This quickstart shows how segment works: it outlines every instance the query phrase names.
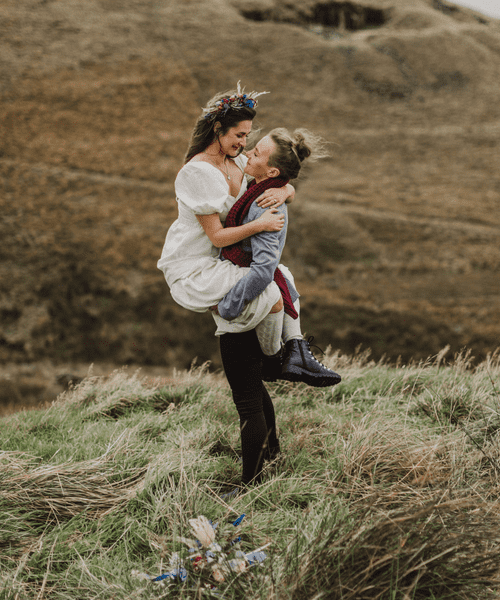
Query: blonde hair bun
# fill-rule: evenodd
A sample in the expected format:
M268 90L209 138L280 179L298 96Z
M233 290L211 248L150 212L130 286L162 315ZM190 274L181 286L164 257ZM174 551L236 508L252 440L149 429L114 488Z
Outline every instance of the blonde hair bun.
M307 142L307 140L303 133L299 130L294 131L293 143L293 147L296 152L298 157L301 162L312 155L312 149Z
M317 135L306 129L296 129L291 135L286 128L277 128L270 131L269 135L276 145L276 150L271 154L268 165L278 168L282 177L292 180L298 177L302 164L303 160L314 161L329 156L326 148L327 142Z

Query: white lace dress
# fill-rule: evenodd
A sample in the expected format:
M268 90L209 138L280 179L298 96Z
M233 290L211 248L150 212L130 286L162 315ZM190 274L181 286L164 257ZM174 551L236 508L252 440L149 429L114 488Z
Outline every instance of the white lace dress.
M227 260L223 261L219 259L219 249L213 245L195 216L219 213L220 220L224 221L230 209L246 190L246 178L244 177L237 197L229 196L229 187L223 174L215 166L203 161L187 163L179 172L175 182L175 188L179 213L178 217L168 230L161 257L156 266L163 272L173 298L178 304L191 311L204 312L221 300L242 276L248 273L249 268L239 267ZM280 291L275 282L271 282L264 292L247 305L239 317L231 322L216 317L217 330L216 336L228 332L239 332L252 329L268 314L272 307L280 299ZM235 161L243 172L247 159L241 154Z

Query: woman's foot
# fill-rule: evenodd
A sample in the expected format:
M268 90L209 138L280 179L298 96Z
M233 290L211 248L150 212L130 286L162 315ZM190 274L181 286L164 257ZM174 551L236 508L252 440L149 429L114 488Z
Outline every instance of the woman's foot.
M282 369L280 379L297 382L303 382L311 386L318 387L326 387L333 386L340 383L341 379L340 375L325 366L316 359L311 352L310 347L310 342L311 338L307 340L301 339L295 339L289 340L286 344L283 352Z
M280 454L281 452L279 443L278 441L277 445L271 446L267 446L264 453L264 460L271 461L275 460Z

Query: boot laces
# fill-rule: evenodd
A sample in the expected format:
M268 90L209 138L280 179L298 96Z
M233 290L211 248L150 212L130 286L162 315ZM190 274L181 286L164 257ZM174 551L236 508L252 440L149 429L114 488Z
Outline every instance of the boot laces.
M316 345L311 344L314 340L314 336L309 336L306 340L308 346L309 352L314 360L324 368L332 372L334 372L333 371L321 363L314 355L311 351L311 347L317 348L322 354L323 355L325 354L323 350L319 347Z
M312 347L317 348L324 356L324 351L316 345L312 344L314 340L314 336L309 336L306 340L308 347L308 349L311 355L315 361L319 363L319 362L314 355L311 350Z

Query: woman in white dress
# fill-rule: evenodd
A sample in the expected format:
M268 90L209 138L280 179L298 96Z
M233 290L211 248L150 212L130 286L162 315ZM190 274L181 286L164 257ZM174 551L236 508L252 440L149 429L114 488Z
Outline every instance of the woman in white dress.
M224 229L224 220L236 200L246 191L247 181L243 172L248 158L241 154L245 147L255 113L256 97L261 94L243 94L239 90L216 95L207 105L195 128L185 160L185 164L178 173L175 183L179 214L167 233L158 267L164 274L174 300L189 311L204 312L219 302L249 269L236 266L229 261L218 260L219 248L233 244L262 231L278 231L284 226L284 216L277 213L277 207L294 195L293 185L267 190L259 201L261 207L272 206L259 219L241 226ZM278 286L273 281L260 295L247 305L238 319L238 331L251 330L269 314L281 297Z

